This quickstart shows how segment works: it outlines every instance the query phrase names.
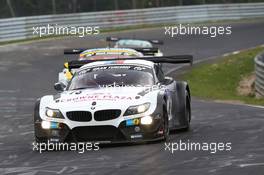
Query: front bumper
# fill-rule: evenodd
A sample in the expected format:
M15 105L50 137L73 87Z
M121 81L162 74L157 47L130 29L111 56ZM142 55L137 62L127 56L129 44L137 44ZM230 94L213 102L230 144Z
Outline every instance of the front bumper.
M35 135L40 142L52 141L55 142L97 142L108 143L131 142L138 142L156 140L163 138L163 120L160 114L159 117L155 117L158 115L154 115L152 124L148 125L136 124L127 126L126 120L121 122L118 127L110 125L90 126L78 126L71 129L64 123L59 123L59 128L49 129L43 129L41 125L41 121L39 120L35 122Z

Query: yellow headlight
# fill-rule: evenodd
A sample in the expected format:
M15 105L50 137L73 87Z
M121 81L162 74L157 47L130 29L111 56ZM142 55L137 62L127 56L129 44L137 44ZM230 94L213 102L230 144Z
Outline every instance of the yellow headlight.
M151 116L144 116L146 117L142 117L141 120L141 124L144 125L148 125L152 124L153 120Z

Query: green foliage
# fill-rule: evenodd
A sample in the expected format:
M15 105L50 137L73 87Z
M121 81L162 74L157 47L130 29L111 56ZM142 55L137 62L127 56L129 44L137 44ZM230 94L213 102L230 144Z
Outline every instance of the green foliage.
M249 96L239 96L237 92L237 87L239 86L239 82L245 77L251 74L254 70L254 57L263 50L263 47L259 47L254 49L247 51L242 52L238 54L225 57L220 59L215 63L212 64L208 63L199 65L195 67L189 72L186 73L183 77L183 79L186 79L189 83L192 93L192 95L199 97L211 99L228 100L236 100L241 101L247 103L264 105L264 100L258 100L253 97Z

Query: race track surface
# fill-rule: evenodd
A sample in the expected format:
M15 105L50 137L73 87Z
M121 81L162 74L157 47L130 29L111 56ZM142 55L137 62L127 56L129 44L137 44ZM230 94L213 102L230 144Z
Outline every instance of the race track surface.
M0 175L21 174L25 175L46 174L149 174L174 174L203 175L208 174L223 175L264 175L264 109L242 105L235 105L216 103L193 99L192 104L192 124L190 132L176 132L171 134L169 143L188 142L208 143L219 142L232 142L232 151L218 151L214 153L207 151L176 151L172 154L162 142L150 144L130 145L116 145L103 148L96 152L86 152L82 154L70 151L54 152L45 152L41 154L32 150L33 134L33 109L34 103L37 98L47 94L54 94L53 85L57 80L57 73L63 68L63 63L68 57L63 57L63 48L85 47L89 48L106 46L102 39L111 34L102 34L104 35L82 38L76 38L72 37L61 39L24 44L4 46L0 47L0 127ZM122 37L136 37L150 39L164 39L165 45L161 47L166 55L179 54L193 54L196 61L205 58L221 55L226 53L259 45L264 43L263 33L264 29L264 21L241 23L232 24L233 35L214 38L199 36L184 36L173 38L164 35L164 29L150 29L116 33L112 35ZM171 71L175 66L166 66L166 70Z

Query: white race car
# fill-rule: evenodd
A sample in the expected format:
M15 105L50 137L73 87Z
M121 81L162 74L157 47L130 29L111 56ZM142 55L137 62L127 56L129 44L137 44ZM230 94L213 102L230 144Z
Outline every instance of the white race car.
M163 56L163 54L160 50L159 48L152 46L155 45L162 45L163 43L162 41L158 40L148 40L140 39L122 38L112 37L108 37L107 36L106 41L111 42L115 42L114 47L117 48L130 48L136 50L140 52L146 56Z
M92 60L105 59L105 60L109 59L127 57L141 57L145 56L141 53L133 49L117 48L105 48L87 49L83 49L77 48L79 49L68 49L64 50L64 54L79 54L79 56L78 60ZM59 72L58 79L58 81L64 84L65 86L66 87L68 83L71 79L76 70L77 69L69 69L67 61L65 64L64 62L64 68L62 72Z
M35 137L37 142L45 142L49 141L58 142L65 142L72 141L76 142L85 141L96 141L105 143L122 142L131 142L150 141L169 138L169 129L188 129L190 125L191 115L191 102L190 90L186 82L176 81L169 77L165 77L161 68L160 63L171 63L175 64L192 62L192 56L155 57L124 58L109 60L93 60L75 61L69 62L69 67L80 67L75 73L69 84L65 90L61 83L55 84L55 89L61 92L56 95L47 95L42 97L36 102L34 115Z

